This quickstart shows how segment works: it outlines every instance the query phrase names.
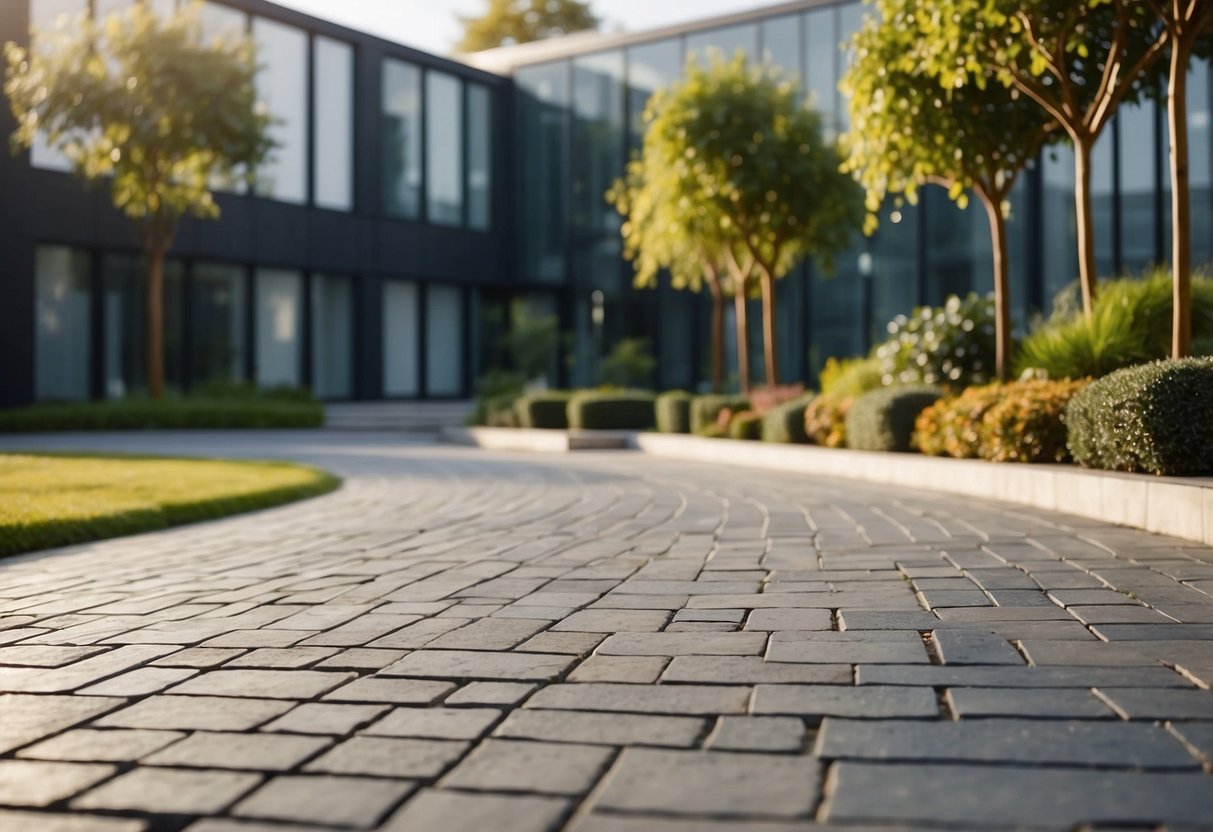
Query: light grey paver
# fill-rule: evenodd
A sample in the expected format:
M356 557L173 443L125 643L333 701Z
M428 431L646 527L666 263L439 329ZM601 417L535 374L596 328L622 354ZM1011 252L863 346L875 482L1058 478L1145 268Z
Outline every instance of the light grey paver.
M411 799L385 826L381 827L381 832L412 832L425 829L441 829L445 832L484 832L487 828L499 832L553 832L557 827L570 808L565 800L550 797L510 796L426 790Z
M862 688L828 685L757 685L752 710L754 714L785 714L809 717L842 716L873 718L920 717L936 717L940 712L933 690L920 687L876 686Z
M370 722L388 710L388 705L317 703L302 704L260 729L266 731L339 736L343 736Z
M35 807L46 806L75 794L108 777L116 771L115 766L97 763L48 762L27 760L0 760L0 804L12 806L26 806Z
M100 719L94 724L104 727L138 728L176 730L249 730L281 715L293 706L289 701L248 698L229 698L194 696L153 696Z
M137 768L86 793L72 802L73 807L97 810L132 810L160 814L201 814L216 813L224 809L260 783L260 775L219 771L184 771L171 769Z
M713 655L760 655L766 646L767 634L757 632L703 633L664 633L620 633L609 637L598 648L599 655L650 656Z
M658 686L603 683L553 684L537 692L527 702L527 708L585 711L611 711L671 714L708 714L745 713L751 695L749 687L663 684Z
M356 736L340 744L306 766L306 771L336 774L365 775L399 778L429 778L436 777L462 755L468 747L467 743L442 740L427 740Z
M425 649L412 653L380 672L384 676L398 676L422 678L500 680L545 680L554 678L562 673L574 662L573 658L558 655Z
M452 788L491 791L504 791L575 795L584 794L591 789L613 756L613 750L599 746L492 739L481 744L445 778L444 785Z
M185 734L174 731L132 730L118 729L103 730L89 729L74 729L22 750L18 755L23 758L44 760L125 762L135 760L160 749L183 738Z
M449 708L431 707L427 708L396 708L373 724L362 730L363 734L375 736L432 738L440 739L474 740L488 731L501 718L501 712L494 709L472 708Z
M638 714L532 710L513 711L494 732L496 736L563 742L617 745L643 745L685 747L693 746L706 731L704 719L681 716L655 716Z
M293 768L332 743L327 738L271 734L199 732L147 757L142 761L149 765L265 771L283 771Z
M254 670L250 669L232 670L219 669L193 678L171 689L170 693L195 695L255 697L293 699L309 699L324 694L355 678L353 673L295 670Z
M410 782L351 777L313 776L280 776L271 780L237 805L233 814L244 817L359 827L371 827L415 787Z
M721 718L708 741L708 747L714 750L728 750L782 752L800 751L805 746L805 728L801 720L788 717L736 717L726 716Z

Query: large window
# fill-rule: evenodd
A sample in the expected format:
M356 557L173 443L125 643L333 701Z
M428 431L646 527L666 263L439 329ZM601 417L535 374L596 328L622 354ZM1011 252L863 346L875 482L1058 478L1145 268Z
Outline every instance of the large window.
M461 225L463 218L463 117L462 84L458 78L444 73L429 71L426 75L427 214L430 222L445 225Z
M492 97L489 89L479 84L467 84L467 215L468 225L474 230L487 230L491 227L493 122L492 115Z
M644 130L643 115L647 103L654 93L679 77L683 68L681 43L677 38L629 47L627 52L629 125L632 143L637 147L642 143Z
M382 325L383 373L383 391L386 396L417 396L419 391L418 286L414 283L399 281L385 281L383 285Z
M753 60L757 54L757 28L755 24L745 24L695 33L686 36L686 46L688 54L694 54L697 60L707 63L714 52L725 60L731 60L739 50L749 59Z
M45 246L37 248L35 263L35 397L39 400L67 400L88 398L90 393L89 375L91 326L90 303L90 263L87 253L69 248Z
M315 150L313 161L314 197L316 206L348 212L353 206L353 147L354 131L353 48L346 43L318 36L314 43L314 87L313 94Z
M246 274L241 266L213 263L195 263L192 275L192 373L194 382L237 381L245 378L246 334Z
M809 97L809 104L822 115L824 131L828 140L837 135L839 124L840 97L837 91L839 46L836 8L829 7L805 13L805 84Z
M573 197L574 251L575 272L579 279L596 288L612 291L618 290L622 275L621 262L620 217L614 208L604 199L604 195L622 171L626 157L623 95L625 88L623 51L615 51L575 59L573 63L574 155Z
M419 218L422 175L421 89L421 72L416 66L389 59L383 63L382 94L382 166L384 209L389 215L407 219Z
M256 374L257 384L263 387L296 386L300 383L302 314L302 276L296 271L273 269L257 269L255 282L256 292L255 304Z
M202 6L200 13L200 21L204 37L209 41L219 40L229 42L245 37L248 29L248 15L234 8L207 0Z
M566 118L568 63L560 63L520 69L515 76L518 99L519 136L517 144L521 158L520 197L520 215L526 219L520 226L521 271L523 279L549 282L563 282L565 278L565 243L567 204L566 190L569 172Z
M264 18L255 18L253 26L253 34L258 47L258 59L262 65L256 80L258 97L275 120L269 132L278 145L257 169L256 186L260 195L287 202L304 203L308 194L308 163L309 153L307 129L308 97L308 60L307 35L302 31Z
M804 52L801 35L802 18L798 15L774 18L763 21L760 31L762 42L762 62L782 68L786 77L800 81L803 76L801 65Z
M121 398L146 387L146 349L147 265L143 258L125 254L106 254L101 259L102 279L104 287L104 347L105 395L110 398ZM184 270L180 261L169 261L166 265L163 312L165 381L171 386L180 387L182 381L183 329L182 311L183 307Z
M433 285L428 288L426 294L426 382L427 394L431 396L455 396L463 393L463 360L464 326L462 291L457 287Z
M348 278L317 274L312 279L312 329L311 333L312 359L312 388L317 397L329 399L349 398L352 394L353 303L352 281Z
M1157 221L1158 216L1156 162L1158 158L1155 116L1156 107L1154 101L1144 101L1136 105L1119 107L1116 118L1119 133L1120 215L1121 260L1122 268L1135 272L1157 260ZM1100 188L1100 181L1093 184L1093 208L1100 226L1112 223L1111 208L1113 197L1110 187ZM1101 266L1101 276L1108 272Z
M1213 161L1213 119L1211 115L1210 84L1210 63L1206 60L1194 60L1188 75L1189 170L1191 223L1191 255L1193 264L1213 264L1213 205L1211 165ZM1165 190L1162 215L1163 224L1164 260L1170 257L1171 236L1169 140L1168 120L1164 114L1161 119L1162 139L1163 186Z

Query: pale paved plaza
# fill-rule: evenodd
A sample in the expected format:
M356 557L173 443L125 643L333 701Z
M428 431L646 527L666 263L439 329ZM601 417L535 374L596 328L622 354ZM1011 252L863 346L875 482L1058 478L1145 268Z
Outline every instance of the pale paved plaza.
M295 433L3 438L0 448L67 447L302 459L347 477L338 493L269 512L0 562L0 831L9 832L231 831L384 829L396 832L659 832L804 829L1213 828L1213 549L1044 512L856 483L664 460L623 452L553 456L487 453L378 434Z

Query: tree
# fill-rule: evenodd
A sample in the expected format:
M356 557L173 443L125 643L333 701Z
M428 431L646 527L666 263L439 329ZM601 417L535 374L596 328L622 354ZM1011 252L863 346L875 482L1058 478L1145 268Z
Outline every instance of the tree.
M4 45L7 64L5 89L18 124L12 138L15 149L28 148L40 134L67 156L77 174L90 183L107 180L114 206L133 222L147 258L147 379L150 396L160 398L164 382L164 266L182 216L215 219L220 213L212 192L212 182L233 179L240 165L251 171L275 146L268 136L270 119L255 100L253 47L249 41L204 41L195 5L168 19L138 3L123 14L110 16L102 24L88 18L70 20L54 31L37 33L36 47L27 49L12 43Z
M1168 107L1170 175L1171 179L1173 300L1172 357L1177 359L1187 356L1191 349L1191 231L1187 104L1187 74L1190 61L1198 40L1213 28L1213 4L1207 0L1146 0L1150 9L1162 23L1170 48L1167 91Z
M757 282L763 301L765 382L776 386L779 380L775 322L775 283L806 256L815 256L827 271L832 269L832 258L848 246L854 231L863 223L862 191L839 169L842 159L836 146L823 140L820 116L804 105L804 94L798 86L784 79L776 67L749 65L741 52L728 61L715 54L707 68L688 60L684 79L663 92L655 103L675 177L686 183L680 190L688 209L703 207L719 224L726 243L717 247L728 267L740 315L751 280Z
M481 17L459 17L465 32L456 48L458 52L469 53L511 44L525 43L574 32L597 29L600 22L584 0L488 0L488 7Z
M1090 316L1097 283L1091 193L1091 156L1095 143L1121 103L1136 100L1144 90L1144 73L1159 56L1167 39L1147 4L1134 0L938 0L931 4L931 13L915 17L928 42L919 41L914 53L928 71L939 74L945 86L984 85L992 75L1037 103L1064 130L1075 148L1075 202L1079 271L1085 313Z
M945 89L938 74L926 72L914 56L916 47L932 48L926 41L941 30L923 25L917 0L875 0L879 18L869 16L854 40L856 58L840 85L849 98L850 130L839 140L849 155L843 169L853 172L867 190L868 232L874 230L877 213L888 195L898 195L916 204L918 187L925 184L943 185L957 205L967 206L967 190L975 194L985 209L991 233L996 320L996 372L999 379L1006 380L1011 340L1008 255L1006 220L1008 199L1020 172L1036 157L1055 126L1041 108L1017 90L988 79L986 84L969 83Z

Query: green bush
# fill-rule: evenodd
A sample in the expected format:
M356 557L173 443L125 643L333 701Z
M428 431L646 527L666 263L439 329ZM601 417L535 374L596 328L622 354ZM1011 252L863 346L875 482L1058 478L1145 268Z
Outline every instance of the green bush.
M968 386L987 382L994 367L995 347L995 321L993 299L971 293L963 299L952 295L941 308L920 307L909 316L900 315L888 324L889 339L874 350L874 356L880 361L883 385L923 383Z
M824 393L811 401L806 407L804 417L806 438L809 442L824 447L840 448L846 446L846 415L854 401L852 397Z
M477 383L477 397L474 409L468 418L468 424L496 427L517 427L517 422L514 412L514 404L524 391L524 377L519 373L497 369L493 369L485 373Z
M1213 473L1213 358L1193 358L1176 361L1161 361L1120 370L1094 382L1071 400L1065 412L1069 448L1075 460L1086 467L1167 475L1199 475Z
M600 361L600 375L602 384L625 388L632 387L646 387L650 385L657 365L656 359L651 355L649 340L645 338L625 338L617 343L609 354Z
M659 432L685 434L691 432L690 418L692 395L684 391L671 391L657 396L655 404L656 427Z
M185 398L212 400L236 399L241 400L265 400L303 402L309 403L318 401L308 387L281 385L270 387L259 387L251 382L216 379L196 384Z
M714 427L721 412L726 409L735 412L749 409L749 402L745 397L721 395L694 396L691 403L690 418L690 425L692 433L699 435L705 435Z
M1072 295L1077 290L1067 289L1054 302L1055 312L1051 318L1037 326L1019 347L1015 362L1015 373L1041 370L1051 378L1099 377L1118 369L1168 357L1171 345L1172 283L1169 272L1156 270L1139 278L1124 278L1101 282L1090 319L1086 318ZM1206 273L1194 273L1192 283L1193 335L1199 355L1213 337L1213 277Z
M727 431L728 438L740 440L757 440L761 438L762 421L763 417L755 411L746 410L735 413L730 419Z
M1004 386L1002 399L985 413L982 419L980 451L982 458L996 462L1017 462L1026 463L1049 462L1057 463L1070 461L1064 415L1068 402L1090 382L1084 380L1031 380L1012 383Z
M927 455L960 458L981 458L982 432L982 420L986 413L1003 399L1003 384L994 384L967 388L960 395L943 398L923 410L916 419L914 435L912 441L913 446Z
M568 429L567 406L572 394L567 391L548 390L529 393L518 398L514 405L515 413L519 427L534 429Z
M809 441L805 427L805 410L814 398L813 394L805 394L800 397L779 405L765 413L762 418L761 438L764 442L781 443L805 443Z
M317 402L288 399L236 398L225 399L166 398L158 401L137 398L108 402L48 403L19 408L0 410L0 432L87 431L100 430L314 428L324 424L324 407Z
M645 430L653 427L655 420L655 395L647 391L590 391L578 392L572 396L567 405L568 426L573 429L598 430Z
M855 357L840 360L833 358L828 359L819 374L820 384L822 394L843 398L852 398L882 386L881 359L874 357Z
M912 450L911 441L916 419L923 410L938 400L943 394L942 388L931 385L916 384L885 388L867 393L855 400L846 416L846 445L853 449L906 452Z

